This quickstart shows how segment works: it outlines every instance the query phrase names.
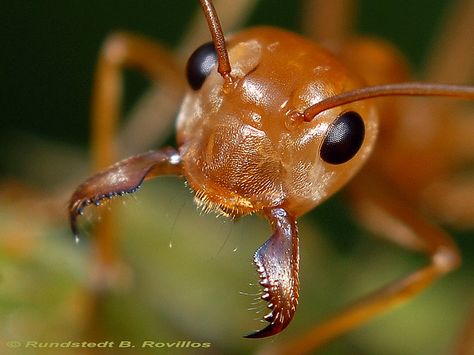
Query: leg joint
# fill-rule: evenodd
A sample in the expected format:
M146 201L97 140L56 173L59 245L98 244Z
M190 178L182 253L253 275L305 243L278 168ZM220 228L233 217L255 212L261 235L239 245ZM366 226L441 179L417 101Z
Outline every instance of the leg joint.
M436 250L436 251L432 256L432 262L437 268L440 271L444 274L449 272L459 267L461 263L461 258L459 252L453 247L449 247L443 246Z

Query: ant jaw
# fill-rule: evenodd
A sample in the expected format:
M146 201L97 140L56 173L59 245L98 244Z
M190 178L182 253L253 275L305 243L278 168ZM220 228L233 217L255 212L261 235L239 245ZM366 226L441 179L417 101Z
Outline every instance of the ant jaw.
M263 289L263 294L260 298L268 303L267 306L271 311L262 318L270 324L264 328L243 337L248 338L262 338L277 334L286 328L293 318L298 303L299 293L299 279L298 275L299 265L299 259L298 236L296 225L293 218L287 214L287 212L281 208L276 208L266 212L271 222L275 229L274 234L255 253L254 260L260 280L259 282Z
M81 184L72 195L69 201L69 211L70 227L77 243L79 236L79 231L77 222L78 216L83 215L84 209L90 205L100 206L103 201L135 192L140 188L144 180L159 175L181 175L181 159L178 152L172 148L165 148L158 151L152 151L131 157L124 160L120 161L91 177Z
M291 319L284 323L279 322L278 324L274 321L262 329L249 334L244 336L244 338L253 339L257 339L266 337L274 335L284 330L289 323ZM267 320L267 316L265 316L264 319Z

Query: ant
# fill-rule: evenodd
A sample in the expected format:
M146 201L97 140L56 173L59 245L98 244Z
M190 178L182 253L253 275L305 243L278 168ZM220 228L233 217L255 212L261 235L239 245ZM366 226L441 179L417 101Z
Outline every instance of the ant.
M395 135L397 127L405 124L386 100L368 100L388 96L437 96L474 100L474 87L403 81L390 75L403 72L403 65L393 58L392 50L374 41L360 39L340 52L341 60L329 51L298 35L277 28L259 27L246 30L225 38L211 0L199 0L213 40L196 49L187 62L186 75L189 87L177 119L177 148L168 147L136 155L111 165L82 183L73 194L69 203L70 224L74 235L78 238L77 218L88 205L101 205L101 201L136 192L145 180L162 175L175 175L184 178L195 194L196 203L206 209L233 219L255 213L267 219L273 231L271 237L255 252L254 261L263 290L261 298L268 303L269 313L264 316L268 326L245 336L249 338L263 338L279 333L289 325L297 309L299 293L299 248L297 219L327 199L349 182L349 191L357 213L369 228L408 247L426 253L431 260L428 265L392 284L312 330L292 349L298 353L315 347L351 329L393 306L414 296L438 278L458 267L460 263L459 253L450 236L416 212L417 192L431 174L448 171L451 166L426 166L426 148L441 144L437 137L429 137L425 146L413 151L408 138ZM171 80L175 74L166 64L167 56L149 41L122 32L110 39L99 64L97 109L102 117L114 117L110 111L116 97L108 95L118 67L125 65L138 66L150 76ZM416 174L404 173L398 157L411 158ZM452 220L469 218L469 210L450 211ZM412 136L424 139L423 132L411 132ZM357 62L365 58L364 70ZM377 59L369 54L377 50ZM473 204L465 199L466 208Z

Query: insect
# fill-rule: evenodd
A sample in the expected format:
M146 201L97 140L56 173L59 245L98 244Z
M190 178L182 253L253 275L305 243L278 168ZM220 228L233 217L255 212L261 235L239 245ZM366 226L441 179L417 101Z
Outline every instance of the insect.
M195 194L196 202L204 208L232 218L258 213L269 221L274 234L255 253L254 260L263 292L261 298L268 302L267 327L246 336L253 338L265 337L279 333L289 325L297 308L299 291L299 245L296 219L318 205L352 180L350 191L361 218L371 228L382 234L386 234L411 248L426 252L432 261L429 265L334 318L303 339L304 346L316 346L354 327L393 305L412 296L442 275L458 267L459 258L456 248L446 234L426 221L404 203L432 171L414 170L421 176L393 172L397 167L397 157L402 156L406 136L387 138L386 134L401 123L389 108L390 103L378 104L369 99L384 96L449 96L474 99L473 87L409 82L385 84L405 78L390 78L386 73L403 72L403 66L395 60L379 63L368 54L363 67L383 69L378 73L365 72L353 58L359 59L374 49L391 58L391 50L371 41L359 41L340 53L345 62L339 60L327 50L297 35L279 29L263 27L243 31L225 39L211 1L201 0L213 41L200 46L189 59L186 72L189 88L177 120L178 149L168 148L137 155L119 162L91 177L78 187L70 199L69 209L72 232L78 236L77 218L87 206L117 196L135 192L145 180L161 175L183 176ZM123 33L115 38L107 49L102 70L104 83L113 66L105 60L112 58L140 66L153 77L156 68L146 59L152 57L162 63L167 57L148 42ZM158 68L159 75L172 76L173 72L164 65ZM423 155L426 145L417 154L419 167L427 157ZM387 192L391 185L400 187L401 194ZM440 146L439 141L429 138L429 152L433 152L431 144ZM377 149L375 143L380 121L381 138ZM409 146L401 165L414 153ZM355 176L365 164L365 169ZM460 215L451 218L466 218Z

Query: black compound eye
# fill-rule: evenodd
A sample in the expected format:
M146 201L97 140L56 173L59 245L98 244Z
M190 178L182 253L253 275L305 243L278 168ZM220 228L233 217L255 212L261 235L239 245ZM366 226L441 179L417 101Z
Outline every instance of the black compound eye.
M192 54L188 60L186 67L186 71L187 79L189 84L193 90L199 90L215 65L217 65L217 56L213 42L207 42L196 49Z
M332 164L341 164L350 160L359 150L363 142L365 134L365 125L360 115L352 110L341 114L333 123L329 128L326 136L321 148L320 155L325 162Z

